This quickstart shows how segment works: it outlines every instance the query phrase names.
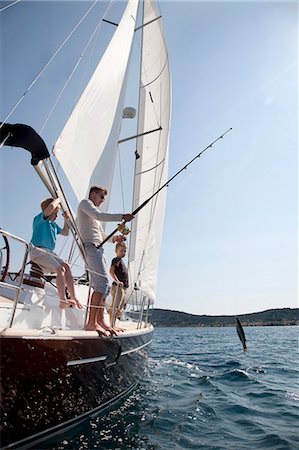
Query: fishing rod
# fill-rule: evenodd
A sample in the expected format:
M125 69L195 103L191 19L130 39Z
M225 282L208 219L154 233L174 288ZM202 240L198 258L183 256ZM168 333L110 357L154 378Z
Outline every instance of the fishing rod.
M164 184L146 200L133 211L131 215L135 215L151 201L160 191L166 187L183 171L187 169L189 165L190 165L198 158L207 150L213 146L216 142L224 137L228 132L232 130L232 128L230 128L226 131L206 147L186 164L176 173ZM124 220L104 239L100 245L101 248L117 231L124 232L124 234L128 234L128 231L125 226L126 221Z

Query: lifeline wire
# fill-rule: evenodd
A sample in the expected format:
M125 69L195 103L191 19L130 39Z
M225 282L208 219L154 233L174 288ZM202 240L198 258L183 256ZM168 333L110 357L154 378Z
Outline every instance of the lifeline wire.
M99 31L102 24L103 18L108 12L111 7L111 4L113 0L111 0L106 10L99 21L95 29L87 43L83 51L80 55L65 83L57 97L44 123L39 131L39 135L43 131L47 123L51 117L56 107L64 92L70 81L80 64L90 44L90 43L97 32Z
M67 37L55 52L48 62L46 64L31 83L24 93L20 98L6 117L0 125L0 129L6 123L9 118L20 104L23 100L26 95L37 81L56 56L74 33L85 18L93 8L95 5L99 0L95 0L91 7L87 11L82 18Z
M0 13L1 12L9 8L17 3L18 3L22 0L16 0L12 3L11 3L0 9Z

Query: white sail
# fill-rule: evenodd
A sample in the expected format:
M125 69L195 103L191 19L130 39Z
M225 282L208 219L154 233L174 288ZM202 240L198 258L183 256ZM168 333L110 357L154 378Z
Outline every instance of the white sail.
M162 130L151 133L138 138L137 145L137 150L139 157L136 162L133 207L133 211L161 187L160 186L167 182L168 174L168 138L170 122L171 94L171 85L168 55L163 32L162 21L154 1L144 0L144 21L142 45L141 80L139 106L138 133L144 133L162 127ZM159 255L162 236L166 195L166 189L164 189L151 200L136 216L132 224L132 230L130 242L129 260L130 290L127 301L134 304L134 285L138 288L140 293L152 302L155 300Z
M105 186L110 191L111 187L122 115L128 63L130 55L136 20L138 5L138 0L129 0L125 11L112 39L87 86L72 113L54 147L54 152L64 171L79 201L86 196L89 187L93 184Z

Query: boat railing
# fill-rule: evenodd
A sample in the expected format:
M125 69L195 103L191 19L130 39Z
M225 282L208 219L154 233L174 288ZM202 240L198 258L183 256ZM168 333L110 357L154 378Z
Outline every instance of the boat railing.
M4 281L5 276L3 276L8 269L9 257L9 244L8 247L5 247L7 250L7 263L3 273L1 273L0 286L10 289L15 291L16 294L13 300L11 315L9 321L8 328L12 327L13 322L22 289L22 285L30 246L28 242L21 238L12 234L12 233L6 231L0 228L0 233L4 238L5 236L7 243L9 238L24 245L25 249L21 267L20 271L18 273L18 283L14 284L8 283ZM1 249L1 255L3 250Z
M150 300L146 297L143 297L139 302L133 305L131 305L131 309L128 308L125 310L125 314L136 323L136 328L139 329L143 328L148 326L150 313L151 304Z
M8 327L11 328L13 323L23 287L25 271L31 246L27 241L0 228L0 233L5 240L6 246L0 249L0 260L2 265L3 261L3 257L2 253L5 248L7 252L6 259L6 264L3 271L1 265L0 269L1 271L0 278L0 287L1 287L15 291L15 295L12 299L13 302L11 310L11 314L9 320ZM8 273L9 259L9 240L12 240L24 246L24 251L21 268L15 275L14 283L7 282L6 274ZM150 300L144 295L135 305L135 309L128 310L126 307L125 313L136 323L136 328L140 329L147 326L149 320ZM88 312L91 307L90 303L86 308L86 316L85 320L86 322ZM90 298L90 284L89 286L88 298ZM98 306L96 307L106 309L106 306ZM41 249L40 250L47 253L45 250Z

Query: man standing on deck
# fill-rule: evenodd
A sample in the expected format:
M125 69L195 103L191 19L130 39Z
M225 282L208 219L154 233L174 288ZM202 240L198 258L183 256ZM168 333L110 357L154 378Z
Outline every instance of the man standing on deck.
M83 241L86 254L88 272L91 282L91 286L94 291L91 298L89 317L85 327L86 330L103 332L103 329L113 334L116 334L114 330L104 322L104 302L109 290L109 282L105 256L104 257L103 249L100 245L107 236L103 229L101 222L130 221L135 217L131 214L111 214L101 212L98 208L105 199L107 192L105 188L93 185L90 189L88 198L81 201L78 207L78 228ZM109 241L113 243L121 242L125 239L120 235L112 237Z

